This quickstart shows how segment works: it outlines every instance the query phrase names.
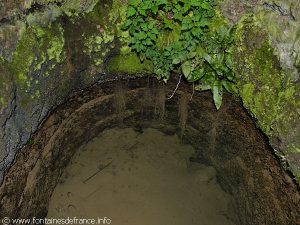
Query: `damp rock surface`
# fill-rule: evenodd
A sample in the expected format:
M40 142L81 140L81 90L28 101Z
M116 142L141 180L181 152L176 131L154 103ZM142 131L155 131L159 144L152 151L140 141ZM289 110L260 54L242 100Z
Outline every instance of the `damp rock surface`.
M69 217L86 218L110 218L113 225L136 225L140 224L147 225L153 224L162 225L171 224L175 225L179 224L226 225L233 225L234 215L232 204L233 198L222 190L216 179L216 170L212 167L189 161L190 156L195 152L191 145L183 145L177 136L168 136L154 129L149 128L140 133L131 128L121 129L116 128L105 131L77 151L61 177L59 183L54 191L49 205L48 218L65 218Z

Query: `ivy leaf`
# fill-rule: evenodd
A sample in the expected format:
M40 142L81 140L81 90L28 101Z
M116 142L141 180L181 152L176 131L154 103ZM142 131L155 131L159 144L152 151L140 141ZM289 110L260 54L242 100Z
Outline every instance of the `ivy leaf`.
M158 0L156 4L161 5L167 4L169 2L166 0Z
M223 93L222 84L220 81L216 81L214 84L213 89L213 98L215 105L218 111L220 109L222 102L222 97Z
M191 5L187 3L185 3L183 9L183 13L187 13L191 8Z
M127 20L123 26L129 31L130 38L129 43L132 50L139 54L142 60L147 59L152 60L154 67L154 72L158 78L167 81L172 71L177 73L179 69L189 82L193 82L198 81L200 84L196 88L201 91L210 89L213 95L215 105L218 110L221 106L223 89L232 92L236 88L234 84L235 78L232 68L232 62L234 34L234 27L229 27L222 23L214 22L213 18L215 14L214 8L216 4L214 0L129 0L129 5L127 9ZM161 33L166 33L166 35L161 35Z
M152 13L156 15L158 11L158 4L157 6L156 4L152 6L151 9Z
M191 0L190 3L191 5L197 7L201 6L201 2L198 0ZM203 3L202 2L202 4L203 4Z
M184 31L190 29L190 23L186 22L187 23L183 23L181 29Z
M143 8L139 7L138 10L138 11L142 16L146 16L146 10Z
M133 6L137 6L143 1L141 0L129 0L129 4Z
M174 13L174 19L176 19L180 21L182 21L183 17L181 13Z
M136 14L136 11L134 7L130 6L129 6L127 10L127 17L131 17Z
M147 39L143 41L144 46L145 45L150 46L153 44L150 38L147 38Z
M137 34L138 39L141 40L146 39L147 38L147 34L145 32L141 32Z
M193 35L197 38L199 37L201 33L201 29L197 27L198 28L193 28L191 31Z
M128 19L127 19L122 28L123 29L128 29L131 24L132 24L132 20Z
M154 34L158 35L159 33L159 31L155 28L153 28L151 32Z
M150 40L151 38L154 42L156 39L156 35L152 33L149 33Z
M211 8L210 7L209 2L203 2L201 5L202 8L207 10Z
M148 24L147 23L143 23L142 25L141 23L141 27L143 31L147 31L148 29Z
M202 20L198 22L197 25L199 25L201 27L205 27L209 26L209 22L206 18L202 18L204 19L200 19Z
M186 78L191 74L192 69L191 62L189 61L187 61L183 63L181 67L182 69L182 71L184 75Z
M176 65L180 63L181 63L182 59L182 57L180 56L175 58L174 58L172 62L172 63Z

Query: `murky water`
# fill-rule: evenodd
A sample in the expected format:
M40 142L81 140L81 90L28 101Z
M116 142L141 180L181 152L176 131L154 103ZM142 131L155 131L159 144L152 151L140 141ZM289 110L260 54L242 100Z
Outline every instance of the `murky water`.
M231 207L232 198L222 190L216 181L216 171L212 168L188 161L194 150L191 146L181 144L177 136L167 136L154 129L147 129L142 133L138 133L131 129L113 129L106 131L78 151L65 171L51 198L48 214L48 218L62 218L71 217L100 219L106 217L110 219L112 225L181 225L185 224L192 225L232 225L233 211Z

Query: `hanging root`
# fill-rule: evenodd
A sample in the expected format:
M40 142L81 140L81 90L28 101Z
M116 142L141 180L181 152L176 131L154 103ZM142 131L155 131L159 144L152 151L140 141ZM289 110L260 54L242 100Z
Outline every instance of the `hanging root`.
M186 125L188 117L188 98L186 94L183 94L179 100L179 104L178 105L179 109L178 110L179 118L179 122L181 133L180 135L182 140L186 127Z
M121 81L118 81L115 87L114 96L114 104L116 112L118 116L119 121L123 123L124 113L126 109L126 99L125 97L126 93L124 89L123 85Z
M163 120L165 113L165 106L166 98L165 89L163 85L160 85L157 90L156 100L155 105L155 114L157 114L158 115L160 120Z
M178 89L181 82L182 75L180 75L178 82L174 91L170 97L169 96L168 100L172 99Z
M149 115L150 112L153 105L151 93L151 90L149 86L149 83L148 83L143 94L142 106L141 113L143 118L144 114L145 116Z
M195 85L193 81L192 88L193 90L191 95L190 100L191 101L194 95L195 91Z

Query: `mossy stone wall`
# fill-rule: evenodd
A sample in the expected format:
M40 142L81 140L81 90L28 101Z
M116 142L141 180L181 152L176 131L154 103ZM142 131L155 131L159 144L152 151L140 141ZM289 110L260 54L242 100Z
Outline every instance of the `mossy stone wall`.
M31 135L38 129L40 124L52 109L73 93L89 86L101 78L106 77L106 61L121 50L125 51L124 42L127 34L120 29L127 5L125 1L118 1L94 0L88 1L82 0L48 1L22 1L18 3L14 1L2 1L0 9L0 124L0 182L2 181L2 177L13 161L17 151L30 141ZM142 73L143 66L138 71Z
M25 0L17 1L5 0L0 2L0 148L0 182L4 173L10 166L17 151L30 141L31 135L36 131L43 120L53 108L64 101L67 96L88 86L100 79L106 79L109 74L151 74L153 70L151 62L141 63L136 55L130 52L128 44L128 33L120 29L126 16L127 0ZM219 9L232 25L237 25L235 52L234 51L234 68L237 79L238 94L243 102L245 107L257 121L257 126L269 137L270 143L280 157L284 166L291 170L300 179L300 83L299 79L300 61L300 2L293 0L254 0L246 1L222 0L219 5Z
M248 1L240 1L236 5L236 1L224 0L220 6L224 14L232 23L237 25L235 55L234 53L235 71L238 81L238 85L239 95L242 100L244 105L257 121L257 126L268 136L271 145L282 160L283 166L292 171L299 181L300 177L300 71L300 3L297 1L281 0L275 1L262 1L258 0Z

